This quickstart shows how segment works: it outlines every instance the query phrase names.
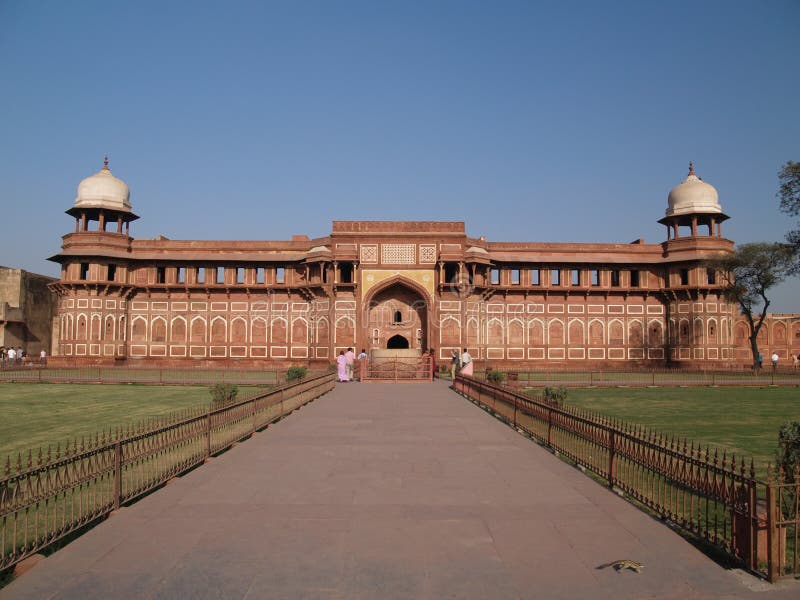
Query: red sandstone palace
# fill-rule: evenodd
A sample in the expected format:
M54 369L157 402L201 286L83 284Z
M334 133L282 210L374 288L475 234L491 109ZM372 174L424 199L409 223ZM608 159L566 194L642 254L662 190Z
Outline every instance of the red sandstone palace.
M112 175L107 162L100 172L81 181L76 200L67 213L76 219L74 232L63 236L62 251L50 259L61 264L61 279L51 286L59 296L57 324L54 330L54 356L66 362L91 363L145 360L165 364L236 364L244 366L331 362L341 349L434 348L439 361L448 361L452 349L467 347L474 358L499 366L570 367L632 364L658 366L670 363L725 366L750 363L747 324L720 294L721 282L705 261L733 251L733 242L723 237L721 225L726 219L714 188L698 178L690 164L689 176L669 193L666 214L659 222L666 226L667 240L661 243L567 243L497 242L467 237L464 222L428 222L334 221L330 235L316 239L296 235L289 241L187 241L131 238L129 225L139 217L132 212L127 184ZM796 315L772 315L759 344L765 357L776 350L784 362L800 351L800 318Z

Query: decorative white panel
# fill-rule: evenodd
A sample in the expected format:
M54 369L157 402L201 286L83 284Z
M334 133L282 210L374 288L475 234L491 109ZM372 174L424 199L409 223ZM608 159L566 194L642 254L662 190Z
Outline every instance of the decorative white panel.
M360 262L366 264L375 264L378 262L378 258L377 245L368 245L362 244L360 247Z
M381 244L381 262L384 264L398 264L409 265L416 264L416 248L415 244Z
M436 264L436 245L420 245L419 251L420 255L420 263L425 264Z

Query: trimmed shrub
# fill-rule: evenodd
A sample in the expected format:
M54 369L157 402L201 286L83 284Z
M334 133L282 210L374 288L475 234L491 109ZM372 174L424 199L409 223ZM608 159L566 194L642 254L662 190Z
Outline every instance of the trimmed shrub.
M297 366L291 366L287 371L286 378L287 382L291 382L296 380L301 381L305 377L307 373L307 369L305 367Z
M213 405L216 406L228 404L234 401L238 393L238 385L218 383L212 386L209 390L212 397Z
M487 380L492 383L498 385L502 384L505 380L506 376L504 372L497 370L489 370L486 375Z
M568 392L567 388L563 386L553 387L548 386L544 390L544 395L545 401L549 404L560 408L566 400Z

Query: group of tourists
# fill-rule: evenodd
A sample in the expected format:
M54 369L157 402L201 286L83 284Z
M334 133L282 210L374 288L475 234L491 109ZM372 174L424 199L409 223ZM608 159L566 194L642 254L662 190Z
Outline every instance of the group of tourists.
M774 353L770 356L773 371L777 370L778 365L780 358L777 352L772 352ZM797 369L800 365L800 354L790 356L792 359L792 364L793 368ZM759 370L763 368L763 356L760 351L757 357L758 367Z
M0 366L7 367L23 365L23 363L30 364L29 358L26 351L21 345L16 348L12 346L7 347L3 346L0 346ZM44 366L47 360L47 353L43 348L40 353L40 364Z
M451 378L455 379L456 372L462 375L469 376L473 376L473 361L471 356L468 352L467 348L464 348L462 353L459 354L458 350L452 350L451 355Z
M365 349L361 350L357 357L354 353L353 348L349 347L346 351L340 351L339 355L337 358L337 377L339 382L348 382L354 380L354 364L357 359L363 369L363 361L367 356Z

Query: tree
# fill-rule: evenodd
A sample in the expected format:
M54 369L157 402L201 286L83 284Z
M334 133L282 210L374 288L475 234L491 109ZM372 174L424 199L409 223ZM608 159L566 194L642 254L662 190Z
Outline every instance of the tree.
M777 194L780 200L780 207L781 211L793 216L800 215L800 162L787 161L778 173L780 184L779 190ZM800 257L800 228L788 232L786 236L787 241L798 253ZM795 270L800 270L800 263L797 263Z
M765 320L768 308L771 302L767 296L769 290L783 281L789 274L794 266L795 254L793 247L787 244L762 242L738 245L734 253L713 263L713 267L719 272L725 297L730 301L738 304L750 327L750 334L749 338L753 360L754 370L758 367L758 346L757 337Z

